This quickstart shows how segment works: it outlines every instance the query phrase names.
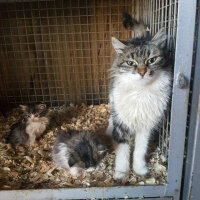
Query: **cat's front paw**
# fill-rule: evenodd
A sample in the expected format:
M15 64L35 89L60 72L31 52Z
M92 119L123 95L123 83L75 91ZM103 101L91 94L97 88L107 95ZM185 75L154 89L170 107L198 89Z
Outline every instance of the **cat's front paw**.
M95 171L95 167L90 167L84 171L88 172L91 172Z
M128 179L129 175L129 173L127 172L115 171L114 175L113 179L114 177L114 180L118 181L122 181L126 179Z
M137 174L141 176L143 176L147 174L148 172L148 167L147 169L146 164L142 163L144 164L140 164L136 163L134 164L133 165L133 169L135 172Z

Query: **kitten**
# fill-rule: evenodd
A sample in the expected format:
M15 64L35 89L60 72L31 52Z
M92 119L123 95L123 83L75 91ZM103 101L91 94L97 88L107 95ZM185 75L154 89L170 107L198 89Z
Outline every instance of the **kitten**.
M38 104L34 106L30 106L20 105L21 110L23 111L22 118L16 123L11 126L10 131L10 132L7 138L7 142L10 143L15 146L24 145L33 145L35 141L35 139L39 137L43 134L46 129L48 124L49 124L49 120L46 116L48 111L45 104Z
M150 37L148 34L142 35L143 30L136 30L142 32L138 38L133 38L125 42L121 42L115 38L112 38L112 44L116 52L116 56L111 67L110 72L109 98L111 109L111 111L107 133L112 135L113 139L118 143L118 147L116 148L115 169L114 177L117 181L128 176L129 172L130 152L130 135L134 134L135 138L135 144L133 156L133 170L139 175L145 175L148 171L146 166L145 155L147 150L149 138L152 130L156 128L156 127L163 117L169 101L171 88L171 78L170 67L167 48L166 45L166 37L165 30L161 28L154 37ZM126 14L123 18L123 23L133 27L133 31L136 31L134 26L135 20L132 19L130 15ZM130 22L130 17L132 20L132 26ZM125 17L129 16L128 19Z
M125 13L123 13L122 20L124 28L129 29L131 29L133 32L135 37L137 38L148 37L150 36L149 33L147 26L142 22L139 22L132 18L129 14Z
M64 105L63 106L52 108L48 110L48 112L47 116L49 119L49 128L51 128L52 129L62 125L65 122L73 117L73 115L70 109Z
M57 166L68 169L72 175L76 177L80 175L83 171L84 168L95 167L102 158L103 154L100 154L100 151L106 150L106 149L110 148L111 140L112 139L104 134L105 136L104 138L100 137L98 137L98 134L93 134L89 132L85 131L78 131L74 130L68 131L64 131L62 130L57 137L54 146L53 145L52 156L53 160Z

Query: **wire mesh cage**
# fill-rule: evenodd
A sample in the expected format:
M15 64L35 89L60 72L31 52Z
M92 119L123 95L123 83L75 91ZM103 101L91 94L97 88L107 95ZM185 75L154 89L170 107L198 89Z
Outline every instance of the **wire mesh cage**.
M155 34L161 27L165 27L167 34L167 42L172 60L179 52L180 46L176 49L176 38L178 25L178 20L182 16L185 11L185 6L190 6L191 10L196 7L195 1L189 5L189 1L183 6L183 0L123 0L108 0L51 0L47 1L10 1L0 3L0 104L1 110L22 104L27 104L39 102L45 102L51 107L57 107L64 104L67 105L72 102L76 104L98 105L108 103L108 70L111 66L114 53L111 46L110 38L113 36L123 41L131 38L132 34L130 30L125 30L121 23L122 12L126 12L131 13L134 18L147 24L151 34ZM180 191L181 173L183 151L184 137L180 140L177 158L179 173L174 174L172 163L176 158L171 155L176 149L178 134L181 130L175 127L176 120L174 119L179 108L177 104L178 99L182 98L187 100L187 94L178 93L174 82L174 88L172 102L172 112L169 110L165 121L159 131L159 152L168 168L168 176L164 186L150 186L141 189L147 193L143 194L138 187L123 187L119 190L113 187L106 190L106 198L116 197L123 198L126 193L133 197L154 197L163 196L173 197L178 199ZM73 190L68 190L69 198L88 198L91 193L89 189L79 190L79 195ZM182 117L178 116L178 124L185 123L185 116L188 110L183 105L184 111ZM102 189L96 188L94 197L100 198ZM57 193L58 197L63 198L62 194L58 194L57 191L52 191L52 196ZM175 66L182 62L180 58L175 61ZM45 190L39 198L47 197ZM184 14L192 18L193 14L189 12ZM180 71L175 71L174 78ZM188 71L188 79L190 79L190 71ZM191 48L186 48L186 52L191 50ZM179 18L178 17L178 8L180 8ZM183 135L185 126L182 126ZM177 66L177 70L183 70ZM183 37L180 32L179 38ZM11 197L16 193L11 193Z
M1 100L4 104L12 104L16 105L34 102L44 102L52 106L58 106L72 102L77 103L98 104L108 102L108 69L110 68L112 60L111 44L110 40L111 36L115 36L121 40L125 40L131 37L131 32L124 30L121 24L121 16L124 11L131 13L137 18L144 21L149 27L152 34L154 34L162 27L167 28L168 38L168 45L171 51L174 56L177 12L177 1L151 1L153 2L145 1L141 3L134 1L117 2L117 4L111 1L35 1L31 2L2 4L1 21L1 63L2 67L1 80ZM167 158L169 123L169 117L163 127L163 134L160 134L160 147L165 158Z
M1 4L1 46L2 50L1 61L2 69L1 86L1 96L5 98L4 100L10 104L28 103L33 102L44 101L52 106L56 106L71 102L77 103L98 104L107 102L108 97L107 82L108 77L107 70L111 64L111 53L110 36L113 35L125 40L131 37L131 33L122 29L121 22L121 13L125 10L131 13L131 0L123 2L118 1L117 5L114 1L38 1L19 3L11 3Z

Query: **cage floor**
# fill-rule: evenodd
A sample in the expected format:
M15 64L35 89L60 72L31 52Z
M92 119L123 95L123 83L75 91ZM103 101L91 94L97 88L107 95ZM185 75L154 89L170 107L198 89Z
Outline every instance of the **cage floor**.
M53 163L51 157L51 150L56 134L56 130L61 129L66 129L89 130L93 131L107 126L107 121L109 114L109 105L103 104L96 106L86 106L83 104L80 106L74 106L72 103L69 108L70 112L74 115L66 119L62 126L58 126L48 130L32 147L24 147L20 146L15 149L9 144L5 144L3 139L8 132L11 125L18 120L20 114L18 110L14 109L7 113L6 116L0 116L0 140L2 141L0 144L0 190L17 189L27 189L60 188L68 187L72 188L79 187L92 187L113 186L117 184L113 179L114 157L114 153L108 154L108 152L104 158L93 171L87 171L81 176L77 178L73 178L68 171L57 167ZM167 170L162 161L159 150L155 145L151 145L149 149L149 159L148 163L149 173L146 177L137 176L133 171L131 171L129 178L122 183L122 185L158 185L166 183Z

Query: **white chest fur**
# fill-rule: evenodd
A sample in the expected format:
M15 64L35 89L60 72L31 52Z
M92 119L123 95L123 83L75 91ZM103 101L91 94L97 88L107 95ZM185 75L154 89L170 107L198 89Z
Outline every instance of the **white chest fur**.
M46 117L41 118L39 121L32 122L30 121L27 126L26 129L26 133L30 135L28 136L35 135L36 137L40 137L44 131L45 131L49 121L48 120Z
M113 101L115 110L118 115L119 119L123 121L130 129L135 131L139 130L144 129L148 130L153 128L159 121L163 115L167 105L169 99L171 78L169 73L161 72L152 82L145 83L145 80L133 80L131 77L123 76L118 77L114 85L114 88L111 95L111 101Z

